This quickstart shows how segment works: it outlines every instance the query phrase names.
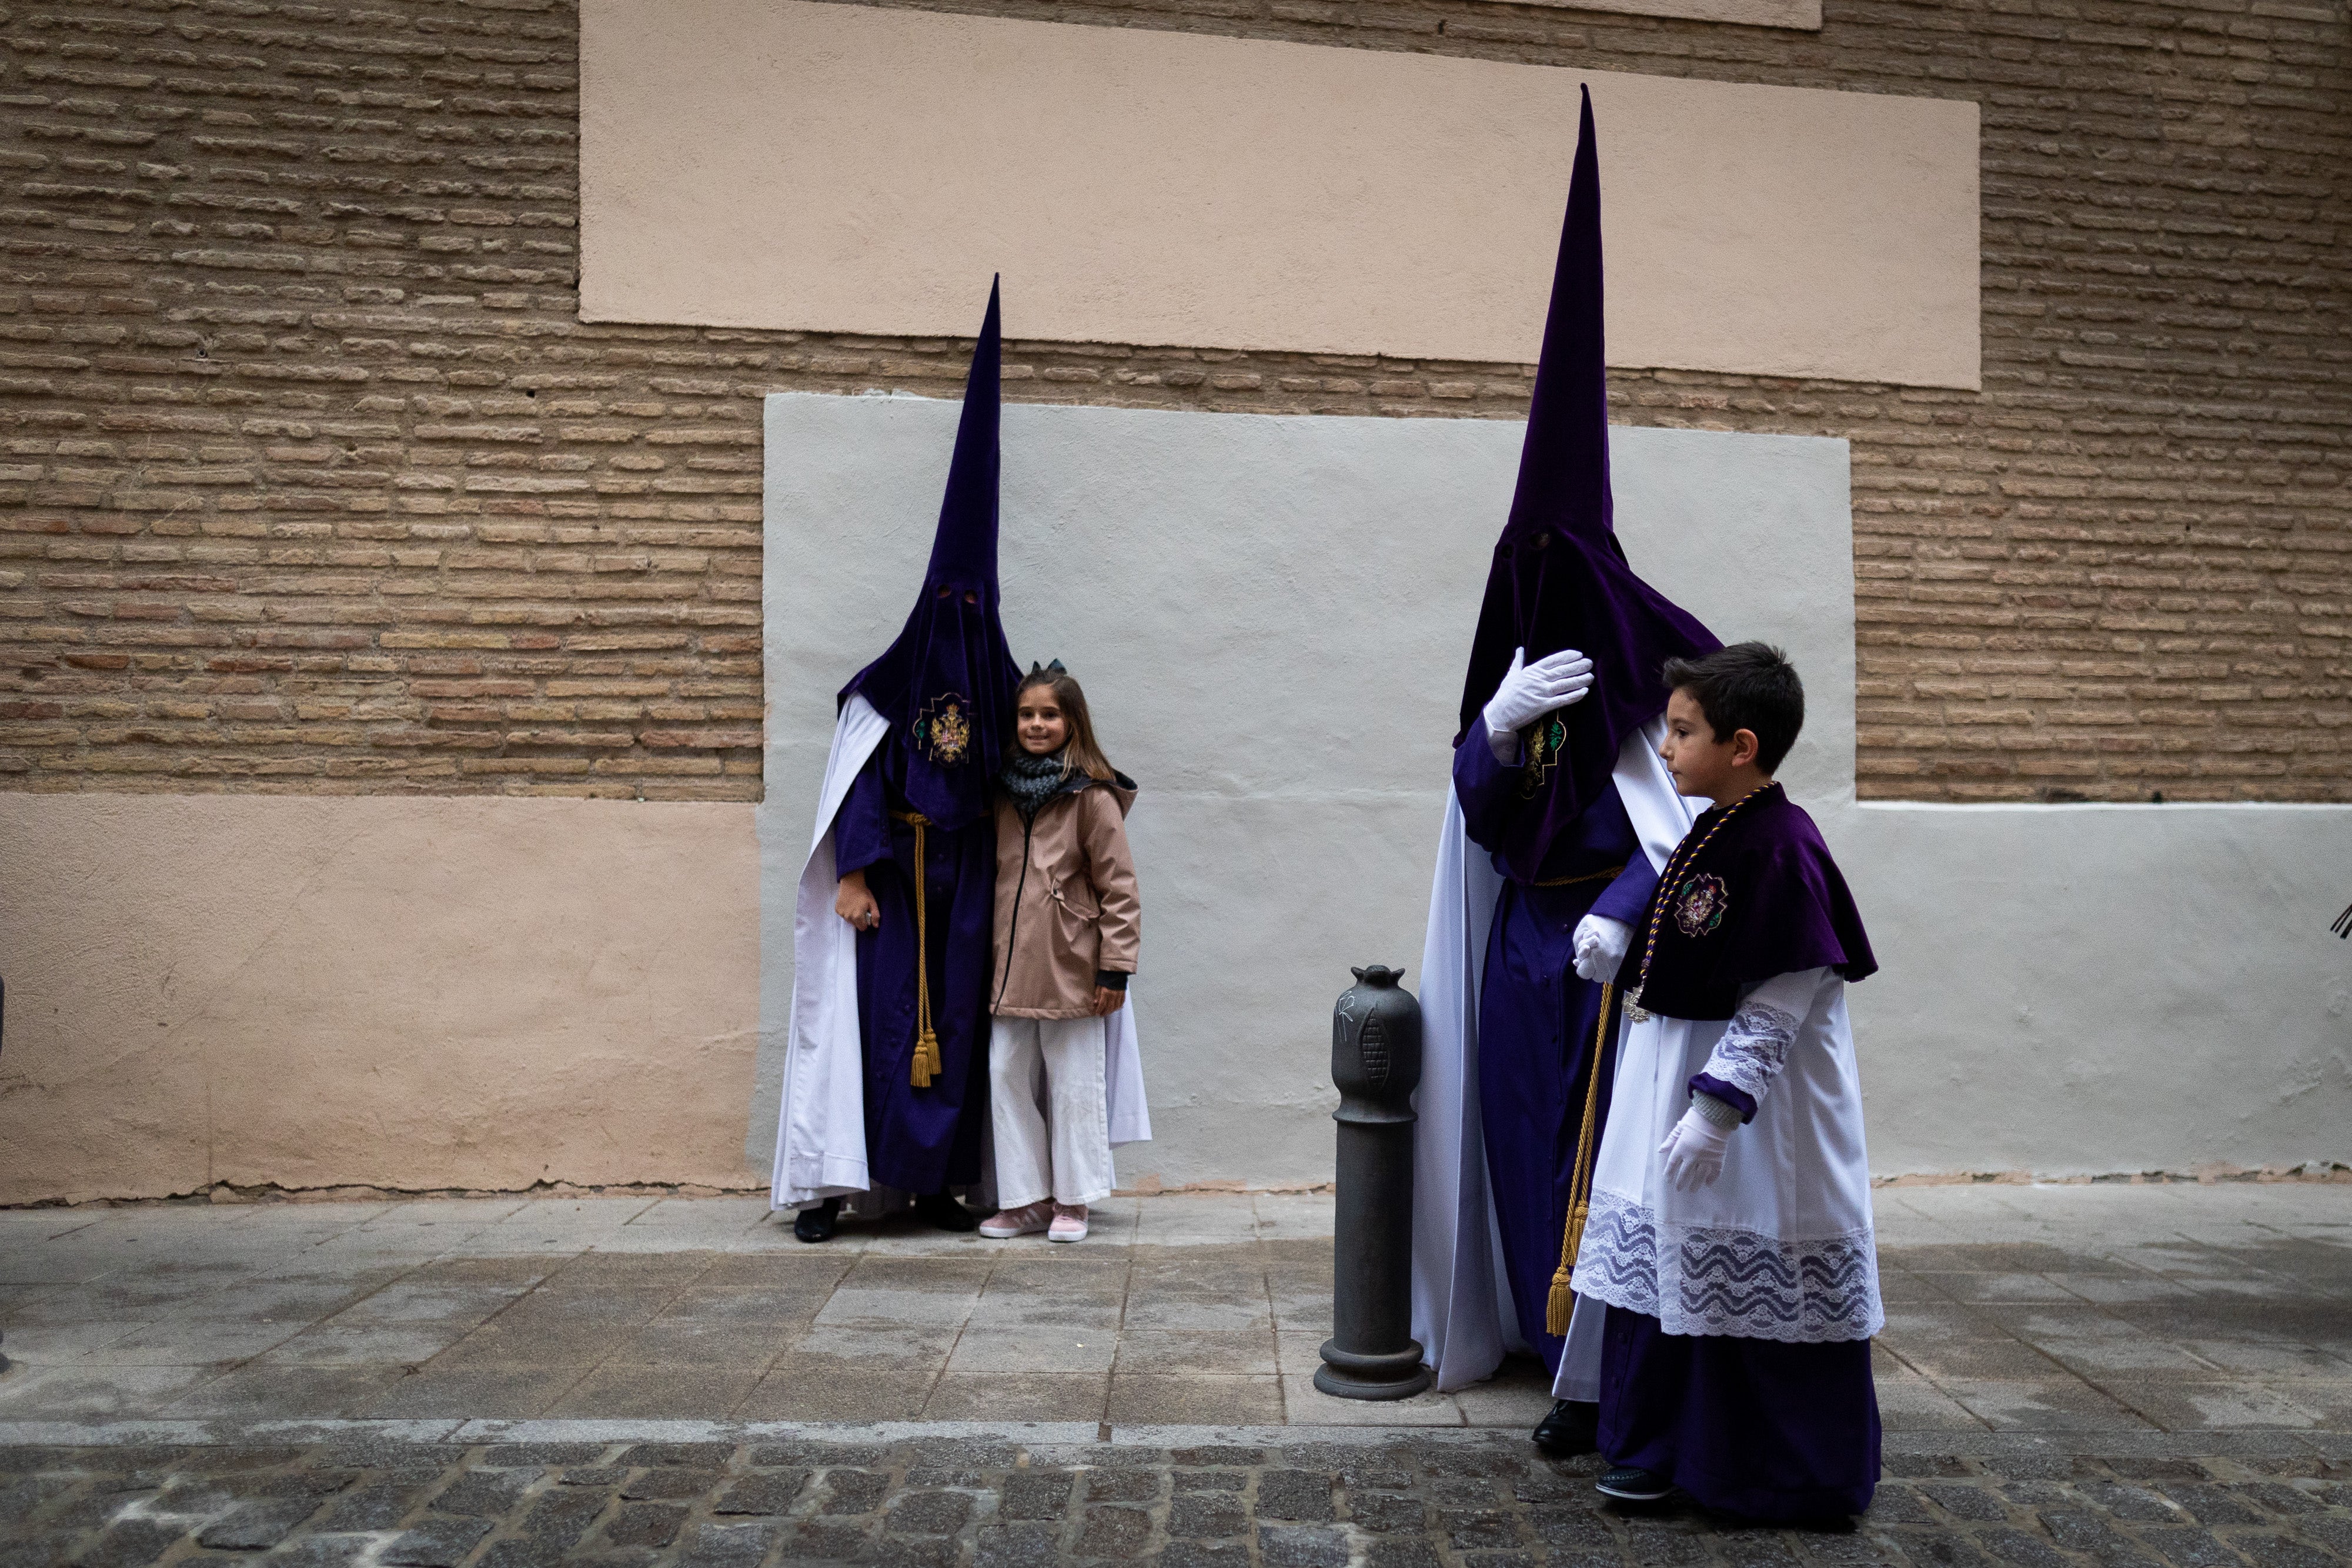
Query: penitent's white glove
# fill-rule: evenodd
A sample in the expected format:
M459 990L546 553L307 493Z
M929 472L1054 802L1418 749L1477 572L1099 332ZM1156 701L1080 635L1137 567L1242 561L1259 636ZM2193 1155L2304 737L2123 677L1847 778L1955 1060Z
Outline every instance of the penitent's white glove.
M1628 952L1633 932L1625 923L1590 914L1580 921L1572 935L1573 967L1579 977L1594 983L1613 982Z
M1738 1110L1707 1095L1693 1095L1693 1104L1673 1128L1658 1151L1665 1156L1664 1179L1678 1191L1690 1192L1712 1186L1721 1176L1731 1130L1738 1124ZM1730 1120L1719 1124L1709 1116L1707 1111L1730 1112Z
M1581 700L1593 685L1592 663L1577 650L1562 650L1528 665L1524 663L1524 648L1515 650L1514 662L1484 712L1489 743L1499 760L1508 763L1517 757L1517 732L1542 716Z

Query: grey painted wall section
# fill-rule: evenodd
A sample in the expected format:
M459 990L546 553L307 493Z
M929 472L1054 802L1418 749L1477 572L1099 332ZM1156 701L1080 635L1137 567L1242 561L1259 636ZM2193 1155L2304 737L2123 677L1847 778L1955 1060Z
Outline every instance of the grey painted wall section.
M1130 824L1146 895L1145 949L1136 991L1158 1140L1121 1155L1121 1178L1268 1184L1328 1179L1328 1009L1355 963L1418 963L1463 660L1493 539L1507 505L1522 428L1514 423L1213 414L1017 405L1004 411L1003 564L1007 632L1020 660L1062 656L1087 685L1108 751L1144 789ZM1809 681L1810 724L1782 776L1821 821L1854 886L1885 971L1853 991L1877 1172L2027 1169L2053 1175L2352 1158L2352 955L2325 930L2345 897L2352 809L2327 807L1953 808L1855 804L1852 562L1846 444L1832 440L1622 428L1612 433L1620 525L1635 566L1727 637L1762 634L1786 645ZM791 969L791 910L840 684L897 631L927 554L958 408L942 401L788 394L768 399L765 564L767 798L759 810L763 882L762 1052L746 1147L763 1161L772 1144Z

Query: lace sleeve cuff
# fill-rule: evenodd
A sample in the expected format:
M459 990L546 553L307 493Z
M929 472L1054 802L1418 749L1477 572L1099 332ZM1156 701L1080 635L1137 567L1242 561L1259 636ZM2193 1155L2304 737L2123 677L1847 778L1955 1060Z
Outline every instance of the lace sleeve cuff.
M1736 1089L1753 1102L1760 1102L1785 1063L1801 1021L1801 1018L1752 997L1739 1007L1714 1048L1700 1076L1711 1078Z

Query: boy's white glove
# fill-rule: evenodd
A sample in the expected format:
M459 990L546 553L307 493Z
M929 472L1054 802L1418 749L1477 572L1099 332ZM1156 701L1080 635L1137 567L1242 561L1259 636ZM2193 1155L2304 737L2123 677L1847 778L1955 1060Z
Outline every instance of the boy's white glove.
M1517 757L1517 732L1544 715L1582 700L1594 683L1591 661L1576 650L1563 650L1527 666L1523 648L1516 649L1513 663L1484 712L1489 743L1498 759L1508 764Z
M1659 1151L1665 1157L1664 1176L1676 1191L1690 1192L1712 1186L1721 1176L1728 1138L1739 1121L1737 1109L1710 1096L1694 1095L1692 1105L1673 1128ZM1710 1109L1731 1113L1729 1121L1718 1124L1702 1107L1703 1103Z
M1606 983L1614 980L1631 945L1632 930L1628 924L1590 914L1580 921L1572 935L1573 968L1580 977L1592 983Z

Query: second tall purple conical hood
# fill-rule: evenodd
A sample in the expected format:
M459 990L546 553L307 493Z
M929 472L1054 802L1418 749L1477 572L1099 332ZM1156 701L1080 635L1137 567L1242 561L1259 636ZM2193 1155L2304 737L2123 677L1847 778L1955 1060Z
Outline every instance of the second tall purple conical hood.
M1668 694L1659 674L1668 657L1698 655L1721 645L1710 631L1634 574L1614 533L1608 439L1599 161L1589 89L1583 97L1567 210L1512 508L1494 554L1461 702L1462 735L1476 733L1482 713L1522 646L1529 663L1565 648L1579 648L1595 662L1596 685L1586 701L1563 711L1559 749L1528 780L1527 801L1506 844L1494 846L1514 874L1532 879L1555 838L1604 789L1623 738L1664 709Z
M930 558L919 598L897 641L840 690L840 701L860 694L891 724L894 741L908 747L905 792L910 808L943 828L961 827L987 812L989 784L1010 738L1011 704L1019 677L1001 626L997 568L1001 386L1001 324L998 288L992 284L982 330L974 351Z

